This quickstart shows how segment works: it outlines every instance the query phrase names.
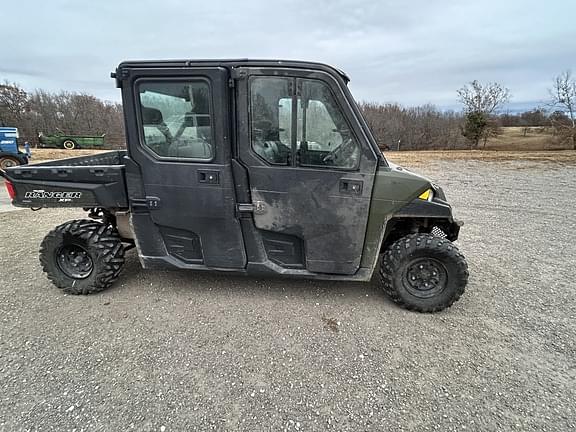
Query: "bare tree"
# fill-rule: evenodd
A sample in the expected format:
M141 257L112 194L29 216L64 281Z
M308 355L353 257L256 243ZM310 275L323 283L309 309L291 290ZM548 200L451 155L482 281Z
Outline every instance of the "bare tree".
M465 122L461 133L470 141L470 148L475 147L476 149L482 139L485 145L488 137L495 134L494 123L490 117L495 111L509 100L511 96L509 90L498 83L489 83L484 85L475 80L457 90L458 99L464 105L465 117Z
M459 100L465 107L465 112L483 113L487 115L493 114L499 107L508 102L511 96L509 90L498 83L489 83L484 85L475 80L460 88L457 92Z
M21 122L25 115L29 107L28 94L16 84L12 84L6 81L2 84L0 84L0 125L8 126L12 126L12 124Z
M565 135L571 139L573 149L576 150L576 80L572 76L571 71L568 70L557 76L554 81L553 86L549 91L551 99L550 106L564 111L570 120L568 125L560 123L553 124L556 128L560 128L564 135Z

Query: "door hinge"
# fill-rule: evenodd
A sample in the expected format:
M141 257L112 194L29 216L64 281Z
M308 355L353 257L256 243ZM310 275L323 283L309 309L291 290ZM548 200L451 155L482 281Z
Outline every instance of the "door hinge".
M236 67L238 68L233 68L230 73L231 79L236 80L245 78L249 75L246 69L241 67Z
M160 206L161 201L160 198L152 196L146 196L146 202L148 209L152 210L160 208L161 204Z
M228 81L228 87L230 88L234 88L235 86L235 80L233 78L229 78Z

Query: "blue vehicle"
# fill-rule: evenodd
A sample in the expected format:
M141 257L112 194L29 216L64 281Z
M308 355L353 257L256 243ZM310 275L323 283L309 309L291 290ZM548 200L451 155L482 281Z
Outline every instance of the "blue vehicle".
M18 132L17 128L11 127L0 127L0 169L4 170L9 167L28 164L28 157L26 153L20 152L18 145Z

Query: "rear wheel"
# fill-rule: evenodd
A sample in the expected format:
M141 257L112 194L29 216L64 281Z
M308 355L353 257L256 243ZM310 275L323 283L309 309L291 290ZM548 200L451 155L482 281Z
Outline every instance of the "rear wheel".
M446 239L427 234L412 234L398 240L389 247L384 254L381 265L381 284L385 292L394 302L407 309L422 312L436 312L451 306L464 292L468 277L468 270L466 260L455 245Z
M76 142L72 140L65 140L62 145L64 149L68 150L72 150L76 148L77 146Z
M124 249L117 231L111 226L90 220L74 220L57 227L48 234L42 242L40 250L40 260L44 271L53 284L65 292L71 294L88 294L101 291L109 287L117 278L124 263Z
M0 169L4 170L10 167L21 165L21 164L20 160L14 157L10 156L4 156L0 157Z

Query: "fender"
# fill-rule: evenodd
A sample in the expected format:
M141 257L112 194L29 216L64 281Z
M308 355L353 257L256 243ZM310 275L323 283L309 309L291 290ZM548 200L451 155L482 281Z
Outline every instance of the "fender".
M379 255L390 234L396 227L398 221L418 226L439 226L447 238L452 241L457 239L462 222L454 220L451 207L446 200L443 190L428 179L396 165L389 163L389 167L380 166L376 174L361 265L361 267L368 268L373 272L376 267ZM432 200L419 199L418 196L429 189L433 189L434 196Z

